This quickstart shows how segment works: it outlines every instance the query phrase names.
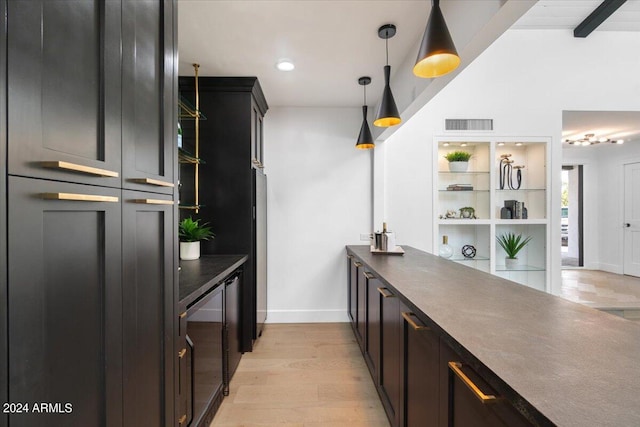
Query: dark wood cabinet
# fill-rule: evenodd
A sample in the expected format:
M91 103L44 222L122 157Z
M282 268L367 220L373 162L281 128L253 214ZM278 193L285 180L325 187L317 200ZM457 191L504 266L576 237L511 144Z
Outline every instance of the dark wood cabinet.
M361 263L353 259L353 256L348 256L348 276L347 281L348 287L347 291L348 303L347 310L348 316L354 330L355 331L357 327L356 325L358 301L357 295L359 270L362 265Z
M176 120L174 68L174 55L166 54L175 52L173 28L173 11L172 0L123 0L122 9L122 41L123 45L122 60L122 171L124 188L173 194L174 178Z
M401 425L405 427L420 426L446 426L446 423L440 423L440 407L441 397L439 371L440 355L440 344L439 337L430 327L426 325L410 310L405 306L401 304L401 314L403 318L403 348L404 360L403 379L405 386L405 392L403 402L403 419Z
M226 363L225 393L228 394L230 382L236 370L241 359L242 353L240 343L240 305L241 273L237 273L225 281L225 321L226 341L225 345Z
M444 377L441 384L446 392L441 394L441 402L442 412L446 411L446 426L451 427L522 427L534 425L515 409L509 401L505 399L488 384L487 379L479 375L472 367L461 361L461 357L442 341L441 346L440 366L441 378L446 370L446 383Z
M366 279L365 296L367 303L366 338L365 355L365 360L367 363L374 382L377 384L379 380L380 340L381 326L380 320L381 308L380 292L377 290L383 286L380 280L371 273L367 273L371 276Z
M504 426L515 427L534 425L515 406L526 408L526 404L520 401L518 406L495 389L507 390L508 386L478 362L474 365L469 363L473 358L423 313L412 308L412 303L390 286L374 271L362 263L360 258L348 253L348 313L356 339L363 347L364 357L379 394L391 426L413 427L417 426L450 427Z
M124 322L123 334L124 426L155 425L167 425L169 402L173 402L173 369L174 357L172 343L167 338L173 329L173 317L165 314L173 312L173 280L174 232L175 222L173 201L171 197L146 193L124 190L122 196L123 318Z
M174 425L174 372L178 363L174 348L176 228L174 200L176 109L175 42L176 0L169 0L1 1L0 63L0 158L7 168L0 176L1 222L9 231L8 241L1 230L0 271L8 270L1 283L0 311L8 313L6 322L0 321L1 382L0 396L27 402L69 403L73 410L66 414L33 414L0 418L14 425L66 425L73 426Z
M9 394L12 402L59 402L72 404L72 411L64 415L34 413L11 415L8 423L23 426L55 425L61 423L70 426L121 426L123 417L122 386L122 317L123 285L121 271L121 219L120 190L116 189L15 177L9 177L9 274L8 278Z
M380 361L379 388L384 408L393 427L398 426L400 421L400 406L402 389L403 385L401 371L402 362L401 353L401 329L400 302L396 295L386 287L378 288L380 303Z
M8 170L10 174L117 187L121 187L121 54L121 3L117 1L64 1L34 0L8 2L7 65L9 152Z
M253 77L199 77L199 106L208 119L200 122L200 156L207 161L199 171L199 180L207 185L200 188L199 201L203 207L196 216L211 225L217 238L202 243L202 254L223 254L236 253L249 254L249 260L245 265L241 298L241 315L242 319L241 344L243 351L251 351L255 339L260 335L266 309L266 235L259 230L265 219L266 207L266 177L257 164L252 165L252 151L257 133L256 125L267 112L268 107L257 78ZM193 77L180 77L179 86L181 94L193 104L195 89ZM193 130L184 121L183 142L187 151L193 136ZM184 180L183 187L188 185L188 180ZM183 213L188 216L193 212Z

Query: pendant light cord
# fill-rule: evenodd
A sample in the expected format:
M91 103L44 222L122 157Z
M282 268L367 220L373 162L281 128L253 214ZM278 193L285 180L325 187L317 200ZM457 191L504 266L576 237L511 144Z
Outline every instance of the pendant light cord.
M386 54L386 65L389 65L388 54L388 38L389 40L388 34L388 30L386 30L387 34L387 37L385 38Z
M366 85L363 85L364 93L364 104L362 104L366 106L367 105L366 100Z

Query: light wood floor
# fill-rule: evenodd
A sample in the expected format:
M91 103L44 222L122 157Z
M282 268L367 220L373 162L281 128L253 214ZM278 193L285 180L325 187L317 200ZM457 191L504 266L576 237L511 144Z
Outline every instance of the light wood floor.
M244 354L230 386L230 395L226 397L210 427L266 427L270 426L287 427L388 427L389 423L351 329L349 323L321 324L267 324L262 336L257 342L253 352Z
M562 281L561 296L572 301L576 302L633 320L640 320L640 278L595 270L577 269L563 269L562 274Z

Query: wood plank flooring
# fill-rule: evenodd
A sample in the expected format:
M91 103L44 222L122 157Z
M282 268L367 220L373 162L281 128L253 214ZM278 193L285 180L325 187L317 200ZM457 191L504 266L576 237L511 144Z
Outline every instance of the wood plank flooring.
M266 324L262 337L258 340L253 352L244 354L230 385L230 395L226 397L210 427L339 427L388 427L389 423L351 329L348 323L316 324Z

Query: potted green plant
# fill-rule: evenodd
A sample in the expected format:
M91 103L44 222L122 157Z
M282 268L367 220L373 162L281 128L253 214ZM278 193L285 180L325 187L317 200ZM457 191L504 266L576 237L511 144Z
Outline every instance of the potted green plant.
M200 241L210 239L216 237L207 223L200 223L200 219L194 220L190 217L182 220L179 224L180 254L180 260L192 260L199 259L200 255Z
M468 168L468 162L472 155L471 153L464 151L453 151L448 153L444 157L449 163L449 170L452 172L466 172Z
M475 213L475 209L472 207L463 207L459 209L460 214L460 218L467 219L476 219Z
M532 238L531 236L523 237L521 233L517 235L512 232L508 232L496 237L498 243L506 253L505 266L508 269L514 269L517 264L517 255L528 243Z

